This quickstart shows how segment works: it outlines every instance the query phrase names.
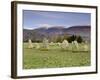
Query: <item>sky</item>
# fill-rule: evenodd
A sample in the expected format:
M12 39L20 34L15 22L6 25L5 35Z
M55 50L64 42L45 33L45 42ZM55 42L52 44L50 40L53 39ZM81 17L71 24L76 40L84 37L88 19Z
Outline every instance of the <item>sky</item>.
M55 26L63 26L67 28L72 26L83 25L90 25L91 23L91 14L89 13L82 13L76 12L78 13L74 12L63 12L49 11L41 11L27 10L23 10L23 28L26 29L35 29L41 27L47 27L47 28Z

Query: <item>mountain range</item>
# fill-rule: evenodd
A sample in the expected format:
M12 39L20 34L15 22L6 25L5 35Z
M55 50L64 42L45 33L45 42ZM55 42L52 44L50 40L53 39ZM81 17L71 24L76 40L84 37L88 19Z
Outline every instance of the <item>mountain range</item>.
M33 41L42 41L45 36L47 38L51 41L55 41L55 39L59 36L65 36L65 35L69 36L74 35L81 36L84 40L89 41L90 41L90 38L91 34L90 36L91 30L91 26L87 25L83 26L72 26L67 28L63 26L53 26L48 28L44 27L42 27L34 29L28 30L30 29L23 29L23 39L24 43L26 40L27 42L29 38L30 39Z

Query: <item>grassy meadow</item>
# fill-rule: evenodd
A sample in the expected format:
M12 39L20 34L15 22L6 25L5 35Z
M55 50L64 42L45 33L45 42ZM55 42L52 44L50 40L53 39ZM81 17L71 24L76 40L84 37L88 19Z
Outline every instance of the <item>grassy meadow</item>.
M63 50L62 50L60 46L59 46L55 43L54 45L50 45L48 50L38 49L34 48L30 49L28 47L28 43L23 43L23 68L26 69L46 68L55 68L66 67L70 67L85 66L89 66L91 62L90 59L90 55L91 57L90 52L90 47L87 43L88 47L88 50L86 51L83 50L82 45L83 44L79 44L79 48L78 50L73 47L73 52L72 49L71 51L72 47L67 48L69 49ZM38 44L41 45L41 43ZM34 46L34 43L33 44Z

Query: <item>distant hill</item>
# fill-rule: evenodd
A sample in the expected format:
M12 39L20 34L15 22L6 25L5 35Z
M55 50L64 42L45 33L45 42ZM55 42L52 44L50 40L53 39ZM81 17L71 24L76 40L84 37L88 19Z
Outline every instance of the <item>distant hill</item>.
M64 36L65 35L69 36L74 35L79 35L85 40L90 41L90 36L91 26L72 26L68 28L66 28L63 26L52 26L54 27L47 28L43 27L31 30L25 29L23 29L23 41L28 41L28 39L32 39L32 41L42 41L45 36L47 38L51 41L55 39L59 36Z

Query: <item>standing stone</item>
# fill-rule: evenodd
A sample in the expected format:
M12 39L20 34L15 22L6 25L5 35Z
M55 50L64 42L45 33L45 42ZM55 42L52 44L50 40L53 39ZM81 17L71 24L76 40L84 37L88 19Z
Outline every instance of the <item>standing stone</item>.
M73 41L75 51L76 50L80 49L79 48L79 45L77 41Z
M61 46L61 43L59 42L56 44L59 46Z
M33 47L31 39L29 39L28 42L28 48L33 48Z
M34 43L34 47L37 49L41 48L40 47L39 43Z
M85 51L88 51L89 50L89 46L87 41L86 40L83 46L83 50Z
M80 48L78 46L78 42L76 41L74 41L75 47L78 48Z
M52 42L49 44L52 46L55 44Z
M61 44L61 48L63 49L67 49L69 45L68 41L66 40L64 40Z
M88 47L85 43L84 47L84 51L88 51Z
M45 49L49 49L49 43L48 39L44 38L43 41L43 48Z

